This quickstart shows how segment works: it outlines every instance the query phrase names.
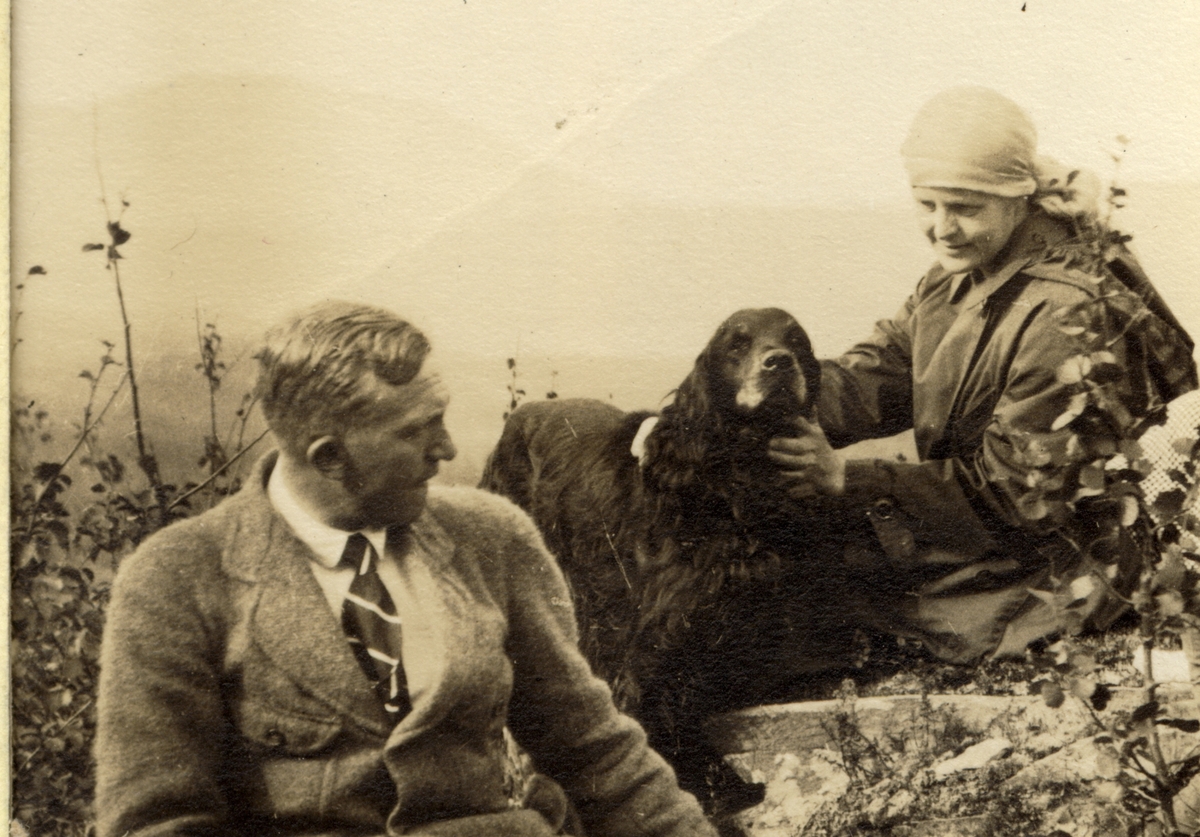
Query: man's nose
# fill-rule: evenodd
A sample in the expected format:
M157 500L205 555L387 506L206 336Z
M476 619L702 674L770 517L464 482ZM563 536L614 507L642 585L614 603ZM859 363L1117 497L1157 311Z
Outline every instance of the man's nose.
M457 449L450 436L449 433L443 433L442 437L432 451L432 458L447 461L452 460L457 454Z

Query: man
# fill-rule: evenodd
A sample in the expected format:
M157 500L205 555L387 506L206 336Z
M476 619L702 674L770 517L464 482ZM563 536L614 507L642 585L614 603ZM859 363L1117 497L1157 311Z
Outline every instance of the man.
M442 421L449 397L426 359L429 345L418 330L384 310L330 302L309 310L270 333L259 358L262 409L281 448L260 460L243 490L213 510L158 532L122 565L115 584L104 641L99 702L97 808L100 837L184 834L542 836L557 833L565 819L564 788L587 832L603 835L705 835L714 833L632 720L617 713L607 688L592 675L577 649L574 618L564 580L528 518L507 502L473 489L430 488L427 481L456 453ZM505 790L505 723L552 781L537 776L526 808L513 807Z
M1102 629L1116 616L1140 568L1140 552L1119 504L1103 502L1106 467L1119 446L1161 413L1165 403L1197 386L1191 343L1117 235L1102 224L1086 178L1036 156L1035 128L1019 106L990 89L954 88L933 98L917 115L902 149L921 231L933 248L936 262L895 317L878 323L873 334L837 360L824 362L818 426L805 424L796 438L772 440L773 458L794 483L793 493L843 495L853 516L868 522L869 536L847 549L847 563L862 581L859 615L874 628L918 640L943 660L966 663L991 655L1021 654L1029 642L1083 624ZM832 446L914 430L921 462L848 461Z

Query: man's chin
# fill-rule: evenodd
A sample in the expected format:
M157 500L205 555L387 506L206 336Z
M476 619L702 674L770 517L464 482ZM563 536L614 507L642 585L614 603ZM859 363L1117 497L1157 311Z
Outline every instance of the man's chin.
M427 484L422 484L418 487L404 490L395 494L377 508L370 510L368 514L372 519L370 527L407 526L420 517L426 505L428 489Z

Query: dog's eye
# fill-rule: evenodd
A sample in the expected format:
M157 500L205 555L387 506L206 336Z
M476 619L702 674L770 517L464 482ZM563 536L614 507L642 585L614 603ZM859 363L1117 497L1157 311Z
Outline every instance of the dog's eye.
M796 330L789 330L787 337L787 344L793 351L804 352L809 350L809 344L806 336L803 332Z
M736 332L730 336L729 345L729 350L731 354L741 354L748 350L752 342L752 338L747 334L743 332Z

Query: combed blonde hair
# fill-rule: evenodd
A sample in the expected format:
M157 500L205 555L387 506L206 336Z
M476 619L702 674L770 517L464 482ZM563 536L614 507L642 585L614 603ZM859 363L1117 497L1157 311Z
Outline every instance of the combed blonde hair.
M430 350L429 341L416 327L385 309L342 301L326 301L299 313L267 332L263 347L256 356L260 366L256 390L269 426L281 445L294 452L303 450L311 439L373 416L380 392L379 384L402 385L414 380Z

